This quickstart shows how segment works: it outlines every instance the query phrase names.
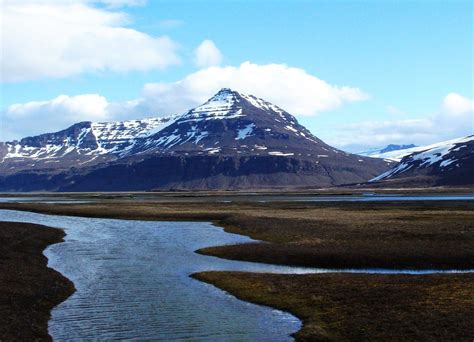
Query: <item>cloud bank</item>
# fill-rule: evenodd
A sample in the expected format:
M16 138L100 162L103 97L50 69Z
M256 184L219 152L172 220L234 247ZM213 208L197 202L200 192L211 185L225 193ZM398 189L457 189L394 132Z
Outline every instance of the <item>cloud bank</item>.
M21 0L15 1L3 0L0 27L2 27L2 44L1 77L2 82L15 82L51 78L61 78L88 72L101 72L105 71L124 72L137 70L142 71L154 69L161 69L181 63L177 52L178 44L166 36L155 37L127 27L130 20L125 13L116 11L117 7L142 4L144 1L134 0L70 1L45 0L31 1ZM92 6L96 3L103 3L102 7Z

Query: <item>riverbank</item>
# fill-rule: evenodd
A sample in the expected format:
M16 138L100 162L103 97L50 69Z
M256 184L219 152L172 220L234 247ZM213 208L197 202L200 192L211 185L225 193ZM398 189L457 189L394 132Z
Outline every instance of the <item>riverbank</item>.
M303 321L303 328L294 335L298 341L398 341L402 340L421 341L471 341L474 334L474 274L454 275L437 274L420 276L404 275L333 274L293 275L266 274L235 272L204 272L192 275L197 279L214 285L234 295L240 299L280 309L294 314Z
M35 340L52 340L48 333L48 323L51 309L71 295L74 291L74 285L66 278L54 270L47 267L47 259L42 253L47 246L63 241L64 234L62 230L32 224L22 223L0 222L0 340L20 341Z

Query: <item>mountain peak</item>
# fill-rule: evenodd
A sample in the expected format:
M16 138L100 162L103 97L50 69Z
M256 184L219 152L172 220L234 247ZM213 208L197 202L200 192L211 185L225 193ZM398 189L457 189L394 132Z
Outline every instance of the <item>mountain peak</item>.
M220 89L216 94L216 95L223 94L227 94L238 93L238 92L231 89L231 88L224 87Z
M216 94L209 99L202 105L195 108L194 110L201 111L202 107L207 110L208 108L212 109L218 107L221 109L226 108L230 110L232 107L236 112L239 108L251 106L264 111L271 111L278 114L278 115L282 115L285 111L279 107L256 96L248 94L244 94L235 90L228 88L221 88Z
M240 94L228 88L223 88L204 103L187 112L182 116L187 120L217 119L241 116L241 109L240 112L235 104L241 100Z
M221 88L218 92L205 102L211 102L227 100L230 101L235 101L236 98L240 98L241 94L240 93L229 88Z
M188 121L214 120L227 119L233 119L246 117L250 120L258 118L287 124L296 126L297 122L293 116L277 106L253 95L247 95L228 88L222 88L213 96L201 105L194 108L182 115L181 119Z
M242 97L240 93L229 88L222 88L214 95L204 103L219 102L234 103L238 100L237 99Z

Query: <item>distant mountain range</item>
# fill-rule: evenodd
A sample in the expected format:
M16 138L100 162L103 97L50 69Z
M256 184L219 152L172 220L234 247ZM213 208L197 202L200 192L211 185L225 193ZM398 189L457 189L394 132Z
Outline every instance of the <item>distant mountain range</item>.
M401 157L400 163L388 171L372 179L372 183L378 182L390 186L406 185L415 186L462 185L474 185L474 135L466 137L442 142L426 146L412 148L395 152L402 152L395 158ZM388 151L388 156L392 156Z
M316 137L291 115L282 109L257 97L224 88L203 104L183 114L169 117L106 123L81 122L59 132L49 133L10 142L0 143L0 191L110 191L200 189L244 189L326 187L351 183L366 182L391 168L395 163L386 160L360 156L342 151L328 145Z
M356 153L359 155L372 157L377 158L381 158L399 161L407 154L412 153L406 150L418 147L413 144L404 145L390 144L383 148L375 149Z

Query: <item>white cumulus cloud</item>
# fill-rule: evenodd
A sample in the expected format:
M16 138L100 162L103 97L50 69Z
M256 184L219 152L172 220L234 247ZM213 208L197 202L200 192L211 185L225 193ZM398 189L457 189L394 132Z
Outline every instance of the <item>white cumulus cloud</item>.
M168 83L150 83L145 85L144 92L144 97L157 111L169 114L178 113L203 102L211 95L224 87L230 88L246 94L251 94L262 98L279 106L294 115L301 115L310 116L339 107L345 103L366 100L369 96L361 90L355 87L332 85L308 73L302 69L288 66L284 64L274 64L260 65L249 62L245 62L238 66L211 67L197 71L176 82Z
M46 78L60 78L87 72L96 72L107 71L122 72L138 70L162 69L180 62L177 52L179 45L166 36L154 37L126 26L131 19L125 14L108 7L102 8L94 6L95 1L50 0L28 1L2 1L0 24L2 31L2 42L1 77L3 82L13 82ZM122 0L115 1L111 0L101 2L113 7L140 3L140 1Z
M221 64L222 60L222 54L213 41L209 40L204 40L194 51L194 60L196 65L201 68L206 68L212 66L217 66Z

